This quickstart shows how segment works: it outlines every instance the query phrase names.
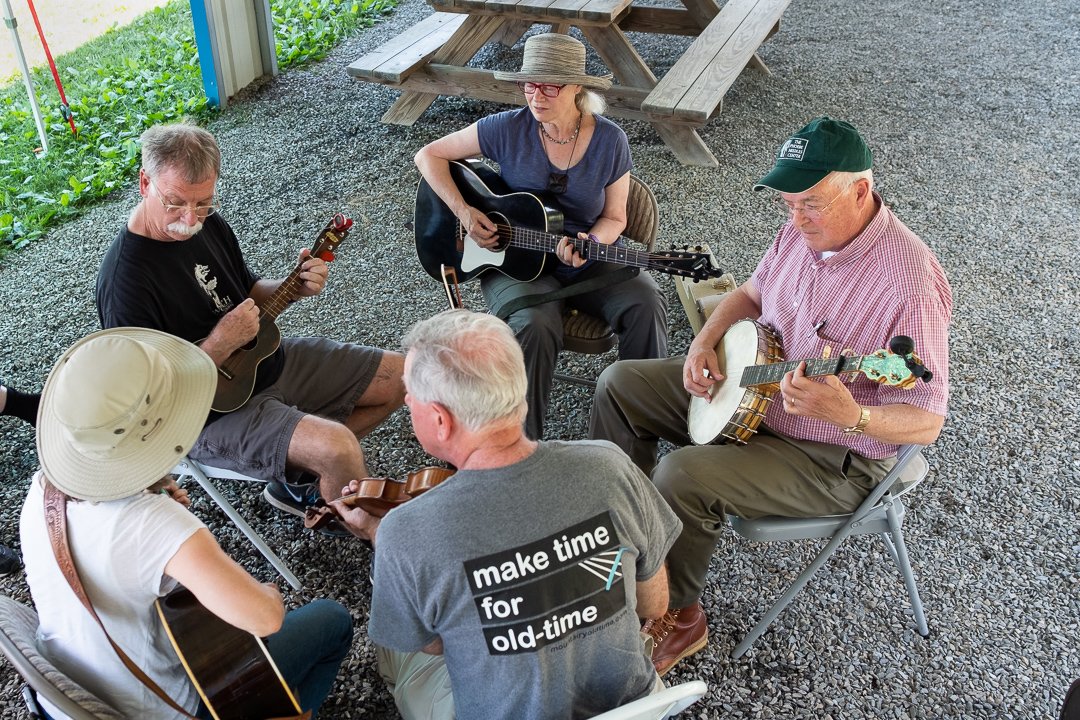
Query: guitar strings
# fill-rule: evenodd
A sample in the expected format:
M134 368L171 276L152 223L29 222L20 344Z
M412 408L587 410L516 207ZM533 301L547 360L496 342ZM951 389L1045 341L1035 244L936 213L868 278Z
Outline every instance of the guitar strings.
M531 242L537 247L533 249L547 249L543 246L542 241L549 241L562 236L547 232L500 223L496 223L496 228L500 235L507 233L512 237L516 236L520 238L523 236L525 240ZM607 245L616 253L623 253L636 258L647 258L651 260L671 259L671 255L663 252L645 251L611 244Z
M292 302L287 298L292 296L299 286L298 279L302 270L303 260L294 267L275 292L259 308L260 325L264 316L269 315L272 321ZM222 363L221 369L227 372L233 372L242 358L240 354L234 353ZM325 235L331 231L328 226L320 235L319 240L316 244L317 249L321 243L326 241Z

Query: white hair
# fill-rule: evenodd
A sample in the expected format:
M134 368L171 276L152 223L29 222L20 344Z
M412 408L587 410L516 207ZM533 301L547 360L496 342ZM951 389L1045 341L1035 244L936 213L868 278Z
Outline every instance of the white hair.
M495 316L460 309L445 311L415 324L403 338L403 348L411 358L406 383L410 395L422 402L436 402L444 406L467 428L473 431L499 420L510 418L520 423L525 417L527 381L522 350L510 328Z
M854 184L859 180L864 178L869 180L871 191L873 187L873 176L872 169L868 169L854 172L838 171L831 172L823 181L836 192L842 192Z
M577 109L584 114L601 115L606 109L606 100L601 94L587 88L583 87L581 92L576 95L575 102Z

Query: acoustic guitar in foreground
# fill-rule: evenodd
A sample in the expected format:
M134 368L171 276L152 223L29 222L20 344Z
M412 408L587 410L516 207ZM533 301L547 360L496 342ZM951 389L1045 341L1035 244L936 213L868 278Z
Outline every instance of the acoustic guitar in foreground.
M757 322L747 319L733 323L716 348L718 366L725 379L712 385L710 402L698 397L691 397L688 413L688 433L694 444L705 445L718 440L746 444L755 434L784 375L796 368L801 361L785 361L780 341L772 331ZM806 376L820 376L859 372L873 381L909 389L919 379L930 383L932 374L915 354L913 341L908 336L896 336L890 341L888 350L882 349L868 355L806 359Z
M254 387L258 365L277 350L280 344L281 336L275 321L278 315L292 302L300 297L299 292L302 282L299 278L302 266L301 261L282 282L276 291L260 305L259 329L255 339L232 354L218 367L218 384L211 409L220 413L232 412L243 406L252 395ZM334 259L334 251L347 236L354 221L339 213L321 230L310 252L310 257L318 257L329 263Z
M493 249L482 248L464 232L457 217L424 180L418 184L414 215L415 240L418 258L425 271L437 281L443 282L443 267L453 268L459 280L466 283L492 268L519 281L533 280L544 272L549 257L563 236L563 213L549 207L536 195L526 192L512 192L496 172L482 163L451 161L450 166L451 177L467 202L485 213L497 226L499 244ZM722 276L723 270L714 266L707 252L637 250L626 246L573 239L576 248L584 259L636 267L701 280Z
M311 713L303 713L295 697L274 663L261 639L226 622L204 608L188 589L180 587L156 601L157 611L170 640L188 675L215 720L265 720L272 718L304 720Z

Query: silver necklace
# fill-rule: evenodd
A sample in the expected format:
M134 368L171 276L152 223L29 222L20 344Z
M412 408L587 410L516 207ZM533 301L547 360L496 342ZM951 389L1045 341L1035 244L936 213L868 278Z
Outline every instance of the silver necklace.
M552 161L548 150L546 144L547 139L551 139L556 144L566 144L573 140L573 145L571 149L571 153L566 166L561 172L549 172L548 191L555 194L563 194L567 191L568 181L568 172L576 151L577 141L579 133L581 120L581 116L579 113L578 125L573 135L565 141L560 142L550 138L548 134L541 123L542 138L544 145L545 154L548 158L549 165L557 170L560 169Z
M580 131L582 118L582 115L579 111L579 116L573 134L564 140L557 140L550 135L546 129L543 122L540 123L541 132L545 139L559 145L564 145L576 140Z

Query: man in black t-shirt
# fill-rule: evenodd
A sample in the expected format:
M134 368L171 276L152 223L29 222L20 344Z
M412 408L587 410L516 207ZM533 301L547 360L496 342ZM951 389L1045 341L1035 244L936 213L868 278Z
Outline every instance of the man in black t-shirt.
M180 124L149 128L142 136L142 166L139 177L141 200L104 256L97 283L97 305L102 327L135 326L158 329L196 343L220 366L233 352L249 343L259 330L259 306L277 290L283 280L262 279L248 268L231 227L216 211L215 190L220 170L220 152L213 135L194 125ZM298 515L319 496L334 499L351 479L369 476L358 440L404 403L403 357L398 353L318 338L284 339L277 351L258 366L253 396L237 411L212 415L190 454L194 459L270 480L264 495L273 506ZM300 254L300 296L315 296L324 289L328 271L327 264L304 249ZM318 477L318 485L305 486L296 483L304 473Z

